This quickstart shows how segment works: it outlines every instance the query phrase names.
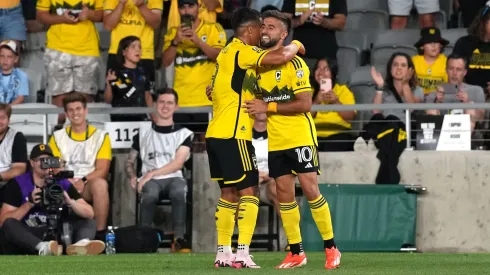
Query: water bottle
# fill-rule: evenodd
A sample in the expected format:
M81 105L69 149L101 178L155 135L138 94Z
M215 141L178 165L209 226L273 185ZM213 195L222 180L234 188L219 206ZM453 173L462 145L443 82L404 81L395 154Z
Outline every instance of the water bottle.
M106 234L106 254L110 255L115 254L116 254L116 250L115 245L116 241L116 237L112 226L108 226L108 230Z

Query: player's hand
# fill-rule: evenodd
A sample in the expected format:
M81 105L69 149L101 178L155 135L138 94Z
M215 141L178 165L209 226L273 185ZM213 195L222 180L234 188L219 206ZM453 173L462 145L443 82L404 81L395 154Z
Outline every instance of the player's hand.
M371 74L372 78L378 87L383 87L384 85L384 80L382 75L378 72L374 66L371 69Z
M317 11L317 12L314 13L312 17L312 22L316 25L320 25L322 24L324 20L324 16L323 16L322 12Z
M464 90L460 88L459 88L457 93L456 95L457 99L461 101L463 103L468 103L469 100L468 93Z
M35 204L39 204L41 201L41 196L42 192L40 188L36 186L32 192L31 191L30 197L30 201L34 203Z
M130 184L132 188L132 189L136 191L137 179L136 177L132 177L130 180Z
M206 95L208 99L208 100L212 101L212 88L209 84L206 88Z
M88 20L89 16L91 12L91 11L85 4L82 6L82 10L78 17L79 21L83 21Z
M241 106L244 108L246 108L245 113L249 113L249 114L253 115L261 113L267 113L268 109L268 103L267 103L262 100L256 99L252 99L254 100L249 100L245 101L245 105Z
M138 193L142 193L141 192L145 184L153 178L153 174L150 172L148 173L139 180L138 185Z
M67 10L62 14L64 23L69 24L75 24L79 22L79 18L77 17L75 17L69 14L70 12L70 10Z
M437 88L436 97L436 103L442 103L444 101L444 97L445 93L444 88L442 86L438 86Z

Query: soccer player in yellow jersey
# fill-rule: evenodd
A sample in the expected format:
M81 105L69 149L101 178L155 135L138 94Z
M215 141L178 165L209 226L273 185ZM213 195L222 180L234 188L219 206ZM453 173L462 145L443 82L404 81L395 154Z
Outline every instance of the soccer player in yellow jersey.
M446 65L447 59L445 55L441 53L442 48L450 42L441 37L440 30L434 27L429 27L427 28L423 28L420 33L421 37L416 43L415 46L422 51L421 55L414 56L412 60L414 64L419 84L424 90L424 94L428 94L435 91L437 87L448 81L448 77L446 71Z
M325 268L334 269L339 266L341 254L335 245L329 206L327 202L319 191L317 177L319 173L319 162L317 148L318 144L315 126L310 111L312 103L312 90L309 80L309 68L300 57L296 56L288 64L273 66L266 66L258 69L258 83L263 99L256 99L245 102L248 114L268 113L267 127L269 142L269 175L276 180L278 197L283 225L290 247L290 251L282 263L276 268L293 268L305 265L307 261L306 256L303 250L300 229L300 213L295 197L295 177L298 176L302 188L309 203L312 215L323 239L326 256ZM261 47L269 50L282 49L282 40L287 37L291 24L289 18L277 11L267 11L262 14L263 23L261 31Z
M296 41L287 46L271 51L264 51L257 47L260 39L260 33L261 21L259 12L248 8L243 8L236 11L231 21L235 38L218 54L216 67L212 82L212 89L213 117L207 129L206 140L211 178L218 181L221 191L221 196L217 206L216 215L216 222L218 242L218 250L215 262L215 267L232 266L236 268L258 268L249 255L249 248L256 223L259 202L258 195L258 172L252 139L253 117L245 113L243 106L246 99L253 99L257 91L255 71L259 66L284 64L293 58L299 50L304 51L302 44ZM239 203L238 228L239 232L238 247L236 259L231 250L231 239L234 229L237 204L237 193L240 198Z

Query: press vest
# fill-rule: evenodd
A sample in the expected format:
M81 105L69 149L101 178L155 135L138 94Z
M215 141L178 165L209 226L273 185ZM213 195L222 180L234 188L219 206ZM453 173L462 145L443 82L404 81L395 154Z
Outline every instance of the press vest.
M77 141L72 139L68 134L65 129L62 129L54 132L54 139L59 149L62 158L66 163L65 170L74 170L74 178L81 178L89 174L95 170L95 166L97 155L102 146L105 136L107 133L97 128L94 133L90 137L84 141Z
M146 126L149 128L141 128L139 136L140 154L142 161L142 173L143 175L153 170L158 169L166 165L175 159L175 156L178 149L188 137L193 137L193 132L184 127L170 133L162 133L156 132L152 127ZM183 177L181 169L173 173L153 178L155 179L159 179L179 177Z
M3 140L0 144L0 173L6 171L10 169L12 164L12 150L14 141L17 131L11 128L8 128L7 132Z

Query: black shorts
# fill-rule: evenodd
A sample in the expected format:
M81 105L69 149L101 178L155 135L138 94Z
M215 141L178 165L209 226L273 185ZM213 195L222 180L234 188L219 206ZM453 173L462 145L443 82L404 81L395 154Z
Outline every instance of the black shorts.
M281 176L293 174L315 172L320 175L319 162L319 158L318 151L316 146L301 146L299 147L276 151L270 151L268 154L269 176L275 179Z
M195 133L196 134L202 134L206 133L209 122L209 114L207 113L175 113L173 117L174 123L176 123L184 126Z
M143 68L145 73L150 81L150 91L153 95L154 94L155 84L155 61L150 59L141 59L138 65L142 67ZM105 75L107 75L108 70L111 69L113 70L118 68L119 66L116 59L116 55L114 54L109 54L107 59L107 63Z
M258 185L258 175L257 162L254 148L251 141L234 139L225 139L207 138L206 143L209 163L211 178L219 182L220 188L231 187L235 186L239 190Z

